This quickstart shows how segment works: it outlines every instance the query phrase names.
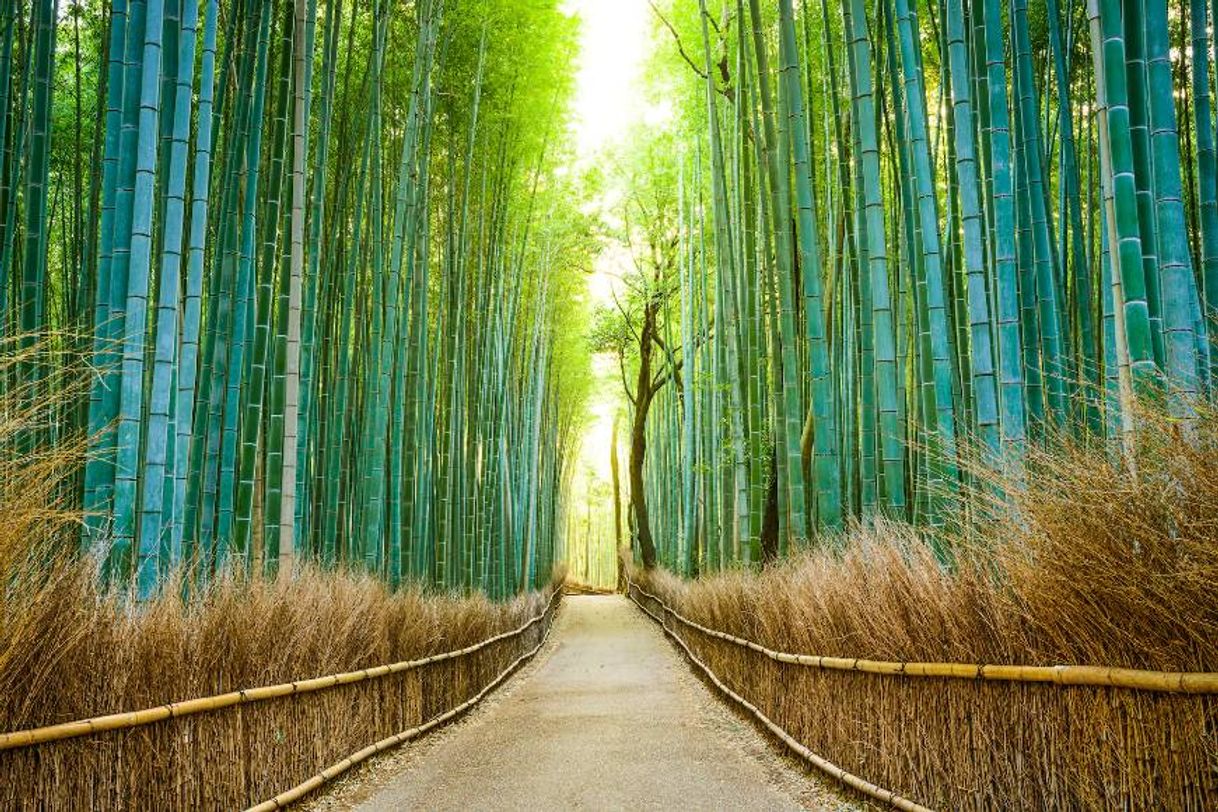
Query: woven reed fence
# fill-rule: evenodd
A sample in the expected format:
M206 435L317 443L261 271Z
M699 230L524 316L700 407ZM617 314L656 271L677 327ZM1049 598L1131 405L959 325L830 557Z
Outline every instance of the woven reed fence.
M292 801L369 756L414 737L468 709L540 648L550 630L562 591L556 588L540 612L518 627L458 650L351 672L238 691L129 712L0 735L0 809L241 809L256 805L269 810Z
M1218 810L1218 674L1183 674L1072 666L1042 668L941 663L893 663L781 653L697 623L631 581L629 596L663 627L716 684L740 702L805 759L863 793L902 809L1058 809Z

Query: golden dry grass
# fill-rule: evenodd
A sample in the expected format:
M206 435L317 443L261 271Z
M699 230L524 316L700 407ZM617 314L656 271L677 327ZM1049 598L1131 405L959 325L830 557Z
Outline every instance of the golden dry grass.
M641 579L693 621L788 652L888 660L1042 665L1081 664L1173 671L1218 671L1218 421L1208 414L1188 433L1174 422L1148 413L1136 457L1137 475L1102 451L1074 445L1030 458L1026 487L1005 483L1014 503L989 503L984 493L973 494L971 523L951 539L957 554L951 568L939 565L921 531L885 520L853 529L829 549L808 551L759 573L729 572L686 584L664 572ZM724 680L812 750L857 775L933 807L945 809L1218 809L1218 697L1146 693L1134 690L867 675L786 664L680 626L682 637Z
M290 580L221 583L189 606L169 595L139 610L97 593L91 571L76 564L58 567L33 594L0 608L0 729L10 731L410 659L465 646L517 626L540 610L546 597L534 594L500 606L485 599L426 595L414 589L392 593L371 578L308 572ZM472 655L365 682L25 749L0 752L0 808L83 807L123 809L241 808L286 789L373 741L416 725L468 699L541 638L546 624L537 624L518 637L498 642Z

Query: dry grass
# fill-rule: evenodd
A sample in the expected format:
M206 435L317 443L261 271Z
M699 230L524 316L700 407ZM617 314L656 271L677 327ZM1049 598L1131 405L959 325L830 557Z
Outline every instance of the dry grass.
M950 569L939 565L918 530L886 521L854 529L831 550L810 551L758 574L732 572L686 584L664 572L644 579L679 611L698 622L784 651L888 660L1048 665L1085 664L1176 671L1218 671L1218 420L1206 415L1188 439L1174 422L1148 414L1134 477L1121 462L1078 446L1031 459L1027 487L1014 492L1014 504L977 509L971 526L952 539L958 556ZM1218 697L1157 694L1128 690L867 675L784 664L688 629L678 629L690 645L723 679L814 751L857 775L938 809L1218 809Z
M63 566L19 605L0 606L0 730L15 730L408 659L465 646L517 626L540 610L546 598L535 594L501 606L482 598L431 596L415 591L390 592L373 579L311 572L277 582L223 583L189 606L169 596L137 612L97 593L91 573L81 566ZM546 626L539 623L518 637L498 642L472 655L365 682L88 737L0 753L0 808L84 807L121 809L242 808L286 789L373 741L416 725L468 699L541 638Z
M356 575L307 571L276 581L223 579L186 604L171 587L152 604L138 606L127 596L99 592L94 564L74 558L79 516L63 507L62 495L72 491L80 463L79 442L50 436L55 406L10 391L0 398L0 731L13 731L258 686L358 669L460 648L517 626L540 611L549 595L532 594L503 605L478 597L432 595L409 589L392 592L374 579ZM374 741L425 721L467 700L541 639L547 624L538 623L519 636L495 643L471 655L374 680L18 750L0 751L0 809L87 808L124 809L236 809L269 798ZM0 352L0 376L12 371L15 355ZM45 438L34 449L24 442L27 437Z

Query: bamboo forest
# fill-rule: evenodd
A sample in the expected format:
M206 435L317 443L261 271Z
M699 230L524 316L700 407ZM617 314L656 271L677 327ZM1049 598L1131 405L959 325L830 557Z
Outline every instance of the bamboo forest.
M0 807L7 809L279 809L300 801L331 809L603 809L1208 810L1218 802L1218 164L1218 2L1166 0L0 0Z

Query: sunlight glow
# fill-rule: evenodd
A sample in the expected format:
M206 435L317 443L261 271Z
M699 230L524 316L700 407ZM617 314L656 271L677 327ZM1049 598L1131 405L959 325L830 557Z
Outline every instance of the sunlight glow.
M604 482L609 479L610 464L609 459L614 415L618 410L620 398L616 390L619 375L616 358L611 353L597 353L592 358L593 372L601 388L591 397L589 405L589 420L584 430L582 455L591 473L597 474Z
M623 137L631 125L644 117L648 108L641 90L641 71L651 43L651 12L646 0L567 0L563 11L579 17L581 23L579 64L573 121L579 157L588 161L600 150Z
M571 125L576 147L576 171L596 166L599 161L612 160L612 150L624 142L634 127L669 127L676 116L671 100L651 101L643 71L655 43L653 35L655 23L647 0L565 0L563 11L580 18L580 51ZM624 414L617 357L603 353L592 356L593 387L582 432L578 464L571 485L575 503L595 525L596 544L611 543L610 456L615 415ZM615 239L604 239L588 278L588 298L596 305L613 307L614 293L624 296L623 277L631 271L634 262L626 245ZM622 225L613 212L625 191L610 185L588 204L584 212L598 217L607 229L619 229ZM626 457L622 436L628 429L625 423L619 426L618 453L624 472ZM568 541L582 550L587 540L575 526ZM577 552L569 558L574 562L583 554Z

